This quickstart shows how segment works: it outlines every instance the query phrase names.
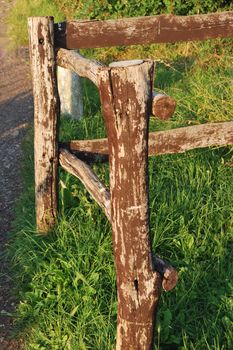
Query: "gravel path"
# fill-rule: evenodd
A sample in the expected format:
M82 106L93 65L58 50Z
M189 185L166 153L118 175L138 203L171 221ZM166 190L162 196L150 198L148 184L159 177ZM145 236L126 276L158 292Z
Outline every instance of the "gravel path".
M8 273L8 263L5 257L5 251L8 244L8 235L14 216L14 204L20 193L21 188L20 171L20 166L22 157L21 144L33 116L33 111L30 78L28 60L26 59L27 53L23 49L10 54L6 52L7 43L6 28L4 19L12 4L9 0L0 0L0 102L0 158L1 162L0 171L0 350L18 350L23 348L22 342L10 338L13 321L9 314L13 312L15 308L15 302L11 292L13 286L13 282ZM22 58L23 53L24 59Z

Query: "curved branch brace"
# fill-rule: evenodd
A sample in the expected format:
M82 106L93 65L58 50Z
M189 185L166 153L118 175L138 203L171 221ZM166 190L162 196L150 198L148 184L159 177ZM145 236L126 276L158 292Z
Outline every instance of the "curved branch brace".
M89 79L97 86L99 85L98 80L98 74L99 70L102 66L102 64L98 61L85 58L77 52L64 49L58 49L56 57L56 61L57 65L68 69L73 71L79 75L79 76L84 77Z
M104 210L107 217L110 221L110 194L109 190L105 187L99 179L93 172L89 166L66 150L64 149L60 149L59 158L60 165L67 171L78 178L85 186L91 195L96 201Z
M100 94L108 137L108 142L110 169L111 213L114 252L117 277L118 305L117 349L126 350L148 350L152 348L154 330L155 312L160 294L162 277L154 269L149 234L148 180L148 123L151 110L154 63L150 61L132 61L128 62L119 62L108 68L102 68L100 75Z

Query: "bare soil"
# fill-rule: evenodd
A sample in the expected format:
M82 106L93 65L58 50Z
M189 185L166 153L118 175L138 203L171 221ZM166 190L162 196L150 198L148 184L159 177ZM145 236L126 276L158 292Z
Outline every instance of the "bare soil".
M21 340L12 338L12 332L14 325L13 313L17 304L17 296L13 296L14 282L11 278L9 268L10 263L7 259L7 249L9 245L9 233L11 229L14 218L14 209L15 203L20 194L21 188L20 168L22 157L21 143L33 118L33 111L30 76L27 50L23 48L14 52L8 53L7 48L9 40L6 33L5 17L12 5L12 2L5 0L0 0L0 159L1 163L0 170L0 350L19 350L23 349L23 344Z

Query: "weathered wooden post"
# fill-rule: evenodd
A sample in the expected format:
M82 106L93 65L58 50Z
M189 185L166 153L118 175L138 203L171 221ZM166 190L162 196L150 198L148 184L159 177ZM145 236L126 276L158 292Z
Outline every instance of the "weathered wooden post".
M148 124L152 103L152 92L154 65L153 61L136 60L114 63L108 68L103 68L100 74L100 93L104 116L108 135L110 171L111 215L113 235L113 241L117 280L118 305L117 350L148 350L152 348L154 331L155 311L159 299L161 286L161 276L154 269L149 233L148 181Z
M61 114L68 114L71 118L75 119L79 119L83 117L83 102L82 89L81 80L79 76L73 72L65 68L57 66L57 71L58 89L60 101Z
M34 137L35 191L36 213L36 221L38 232L45 233L53 226L57 216L57 181L58 159L58 144L57 139L58 135L57 128L59 113L59 100L57 90L54 53L54 24L53 17L33 17L28 19L29 39L30 54L32 71L33 90L34 100Z

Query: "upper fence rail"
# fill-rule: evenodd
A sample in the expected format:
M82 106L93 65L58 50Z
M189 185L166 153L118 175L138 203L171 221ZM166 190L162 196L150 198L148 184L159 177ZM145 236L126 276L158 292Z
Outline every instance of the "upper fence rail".
M199 15L186 16L164 15L111 20L84 20L63 22L55 24L55 46L68 49L93 48L129 45L142 44L165 43L171 43L181 41L207 40L208 39L233 37L233 11Z

